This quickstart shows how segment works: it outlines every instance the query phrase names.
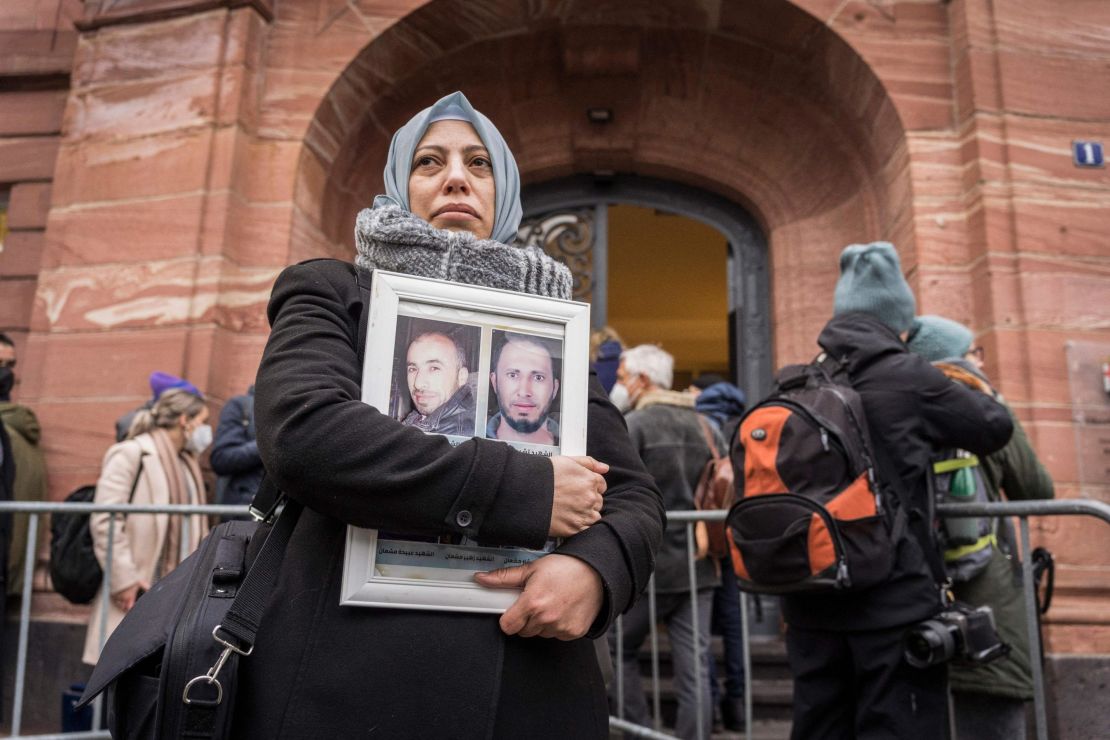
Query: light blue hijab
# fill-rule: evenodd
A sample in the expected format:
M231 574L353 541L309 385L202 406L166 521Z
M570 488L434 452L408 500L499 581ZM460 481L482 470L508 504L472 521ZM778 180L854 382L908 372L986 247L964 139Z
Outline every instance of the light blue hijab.
M520 196L520 177L515 159L499 131L486 116L474 109L462 92L457 91L442 98L416 115L395 133L391 143L384 172L385 196L380 196L374 201L376 206L384 202L411 211L408 194L408 189L413 154L429 125L440 120L461 120L471 124L490 155L495 185L495 217L491 237L495 241L509 243L515 238L522 216Z

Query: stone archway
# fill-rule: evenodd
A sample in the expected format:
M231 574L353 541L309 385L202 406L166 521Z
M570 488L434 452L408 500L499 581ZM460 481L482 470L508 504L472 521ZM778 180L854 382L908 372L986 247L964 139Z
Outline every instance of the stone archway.
M443 0L434 0L401 19L362 50L333 84L309 125L297 173L290 259L351 253L353 216L381 189L381 168L392 132L414 112L446 92L460 88L497 123L516 154L525 184L600 171L659 178L700 188L740 204L756 216L769 238L776 361L805 357L828 312L840 248L850 242L886 237L900 245L907 266L914 264L910 181L903 125L881 82L850 45L808 13L791 4L725 2L712 11L682 3L635 2L597 8L590 2L531 8L507 0L454 6L450 34L442 29ZM599 125L586 116L589 107L608 108L612 120Z

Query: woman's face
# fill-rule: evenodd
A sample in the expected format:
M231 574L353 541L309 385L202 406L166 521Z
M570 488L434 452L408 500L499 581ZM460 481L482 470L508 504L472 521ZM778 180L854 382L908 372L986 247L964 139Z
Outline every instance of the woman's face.
M207 422L209 415L208 407L204 406L194 417L189 417L183 413L179 418L179 422L187 436L192 433L194 429Z
M429 126L414 153L409 180L409 200L412 213L439 229L470 232L483 240L491 235L495 218L495 187L490 156L473 127L465 121L447 120L436 122Z

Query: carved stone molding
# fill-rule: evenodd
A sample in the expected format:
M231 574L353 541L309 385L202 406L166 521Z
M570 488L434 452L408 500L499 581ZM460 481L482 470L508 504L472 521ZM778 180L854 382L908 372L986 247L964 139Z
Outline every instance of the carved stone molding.
M274 0L89 0L86 6L85 17L75 24L80 31L92 31L106 26L141 23L194 14L221 8L232 9L242 7L251 7L268 22L274 19L273 8Z

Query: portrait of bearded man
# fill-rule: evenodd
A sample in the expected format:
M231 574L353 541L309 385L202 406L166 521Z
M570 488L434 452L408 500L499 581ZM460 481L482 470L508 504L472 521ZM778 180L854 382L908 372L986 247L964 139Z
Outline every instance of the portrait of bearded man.
M559 382L557 366L558 344L552 340L528 335L504 332L499 343L495 334L494 352L491 362L490 383L499 410L487 421L486 438L553 446L559 446L559 425L551 410L558 396Z

